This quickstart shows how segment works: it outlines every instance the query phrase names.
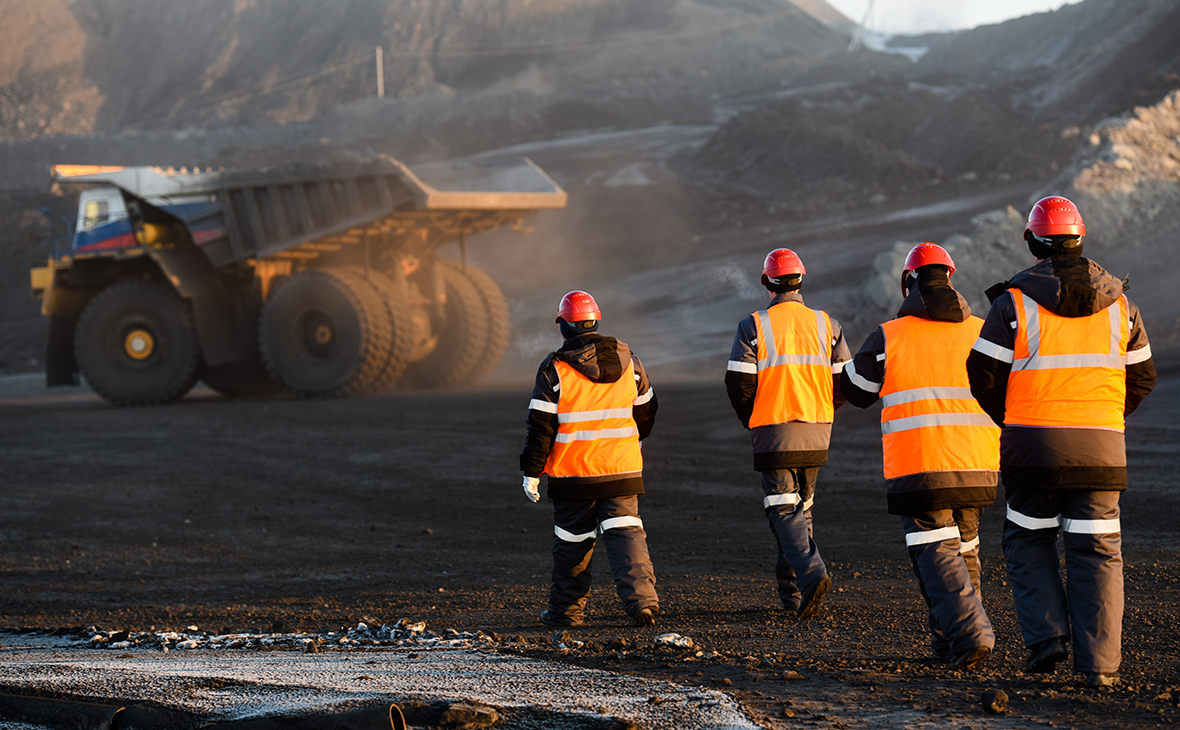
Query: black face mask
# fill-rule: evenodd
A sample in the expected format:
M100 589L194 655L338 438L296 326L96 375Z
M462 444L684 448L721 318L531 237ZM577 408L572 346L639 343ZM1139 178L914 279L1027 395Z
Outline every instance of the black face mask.
M584 334L597 332L600 321L596 320L579 323L571 323L567 322L563 319L559 323L562 336L567 340ZM591 326L583 327L578 325L588 324Z
M1030 253L1036 258L1043 259L1066 255L1083 256L1083 245L1080 237L1068 236L1053 236L1038 238L1030 231L1026 231L1025 236Z

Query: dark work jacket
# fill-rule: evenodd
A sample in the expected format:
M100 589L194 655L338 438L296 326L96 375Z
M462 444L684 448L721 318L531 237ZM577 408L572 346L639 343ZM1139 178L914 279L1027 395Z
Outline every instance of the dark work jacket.
M958 471L948 470L911 474L886 481L888 510L890 514L915 515L935 510L980 507L985 507L994 503L997 493L998 473L994 471ZM886 340L883 328L878 327L868 338L841 374L840 387L847 401L856 407L867 408L877 402L889 363L886 353ZM921 282L911 290L897 313L898 317L912 316L928 320L956 323L964 322L972 313L969 304L949 283L944 274L940 278L928 277L924 271L920 273ZM923 363L930 368L965 368L965 361Z
M526 476L539 477L543 472L558 429L558 414L549 412L545 404L557 404L560 397L560 381L554 361L559 360L566 363L593 382L600 383L615 383L621 378L629 363L633 363L638 397L649 396L645 403L633 407L632 412L641 441L649 435L654 424L658 404L643 365L625 343L593 332L566 340L560 349L549 354L539 367L528 413L526 442L520 457L520 467ZM644 494L642 476L622 477L549 477L547 494L550 499L596 499Z
M792 422L788 424L760 426L752 430L753 468L758 471L794 468L816 467L826 465L832 424ZM725 377L725 383L731 405L744 427L749 429L758 387L757 361L758 333L753 313L740 322L733 343ZM845 402L838 386L839 372L851 357L840 323L829 315L832 331L833 406L836 410ZM796 291L776 294L767 308L791 301L803 303L802 295Z
M1017 274L1010 282L988 291L1003 290L995 299L967 365L973 395L997 424L1003 425L1008 381L1014 359L1017 319L1015 304L1009 289L1014 288L1052 313L1066 317L1090 316L1116 305L1123 291L1122 282L1094 262L1079 256L1055 256ZM1122 491L1127 487L1125 437L1122 432L1096 428L1036 428L1014 425L1003 427L1001 438L1001 475L1006 487L1058 490ZM1127 299L1130 333L1127 349L1125 415L1131 413L1154 387L1156 374L1147 337L1138 308Z

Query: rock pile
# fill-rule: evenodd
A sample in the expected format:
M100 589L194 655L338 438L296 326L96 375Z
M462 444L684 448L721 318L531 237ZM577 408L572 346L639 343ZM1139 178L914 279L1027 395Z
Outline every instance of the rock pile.
M1099 123L1077 153L1073 163L1052 184L1031 196L1029 204L1046 195L1059 194L1071 198L1078 206L1087 224L1086 251L1098 254L1115 246L1171 247L1180 229L1180 90L1153 105ZM956 234L941 242L958 265L953 281L978 316L984 316L990 306L982 292L993 284L1005 280L1032 263L1022 236L1026 212L1009 207L975 217L969 235ZM859 290L860 308L850 321L870 325L893 316L900 302L899 282L905 256L917 242L899 242L875 259L872 273Z
M1174 91L1157 104L1140 108L1098 124L1070 167L1054 182L1053 188L1078 203L1087 223L1087 243L1123 246L1150 243L1152 239L1180 228L1180 91Z

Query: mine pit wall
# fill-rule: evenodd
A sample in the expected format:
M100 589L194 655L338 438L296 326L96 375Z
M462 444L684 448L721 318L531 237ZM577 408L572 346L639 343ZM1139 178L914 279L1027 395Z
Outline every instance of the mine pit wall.
M1026 213L1036 199L1057 193L1075 201L1086 223L1085 254L1119 277L1131 273L1129 295L1143 311L1157 365L1164 368L1180 364L1180 321L1171 265L1180 241L1180 91L1174 91L1160 102L1099 123L1079 149L1072 164L1048 186L1032 194L1025 209L996 210L973 218L971 233L954 235L940 242L954 258L957 268L953 281L978 316L985 316L990 306L982 291L1034 263L1022 238ZM873 261L873 272L849 303L854 306L858 298L864 310L851 310L849 321L859 333L893 316L900 303L899 282L906 254L918 241L901 241Z

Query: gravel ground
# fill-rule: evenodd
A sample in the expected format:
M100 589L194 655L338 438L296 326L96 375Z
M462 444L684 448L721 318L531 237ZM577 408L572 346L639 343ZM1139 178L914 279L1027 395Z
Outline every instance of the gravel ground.
M484 632L479 661L518 661L530 680L504 673L470 699L547 696L568 680L572 699L555 700L550 710L596 709L587 688L608 675L622 720L660 727L647 713L651 692L629 682L675 683L667 692L724 692L760 727L1025 727L1037 725L1143 729L1177 722L1180 693L1177 636L1180 552L1174 527L1180 502L1173 488L1178 448L1174 413L1180 398L1180 377L1168 374L1128 427L1133 486L1123 499L1127 601L1122 687L1089 691L1065 665L1054 675L1027 678L1019 672L1024 656L999 551L1002 509L989 509L983 522L984 599L998 635L997 652L976 674L952 675L929 656L924 616L897 521L884 511L876 413L840 410L830 461L821 473L816 512L816 539L836 581L822 615L802 624L777 608L771 577L774 555L744 434L731 415L720 382L673 382L652 369L662 408L654 435L645 446L647 495L640 501L661 592L662 615L652 629L631 628L608 583L593 590L587 624L559 636L536 621L547 592L552 519L546 504L530 505L520 493L516 460L529 386L509 383L499 390L390 394L344 401L222 400L201 388L175 406L133 410L110 409L84 390L45 391L29 376L0 378L0 596L0 626L160 633L194 631L208 635L294 633L338 636L364 619L371 625L425 621L432 631ZM154 642L122 649L25 650L0 637L0 665L109 671L195 660L215 677L255 671L260 662L381 661L392 678L414 667L452 662L457 651L389 645L336 649L311 659L293 649L175 649L165 656ZM1011 709L999 717L984 714L980 699L989 688L1007 692ZM703 727L741 720L722 697ZM668 632L690 638L693 648L656 644ZM608 575L602 555L595 560L600 581Z

